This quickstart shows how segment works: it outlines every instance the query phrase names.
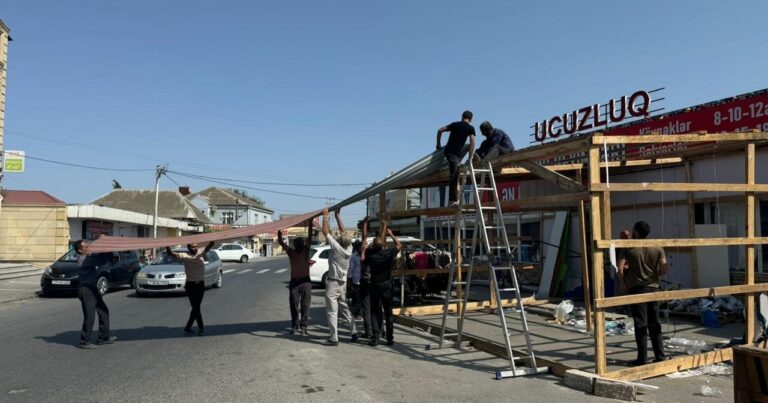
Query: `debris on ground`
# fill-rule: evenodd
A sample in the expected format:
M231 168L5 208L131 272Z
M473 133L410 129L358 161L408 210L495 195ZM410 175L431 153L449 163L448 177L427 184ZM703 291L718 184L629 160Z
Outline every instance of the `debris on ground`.
M733 375L733 366L726 363L720 363L695 369L693 369L667 374L666 377L675 379L686 378L705 375L720 376L728 376Z
M703 351L711 350L711 346L710 346L705 342L701 340L695 339L689 339L678 337L673 337L666 341L667 345L668 351L675 352L683 352L688 355L697 354Z
M722 397L724 393L720 389L715 387L711 387L707 385L701 385L699 394L702 396L709 397Z

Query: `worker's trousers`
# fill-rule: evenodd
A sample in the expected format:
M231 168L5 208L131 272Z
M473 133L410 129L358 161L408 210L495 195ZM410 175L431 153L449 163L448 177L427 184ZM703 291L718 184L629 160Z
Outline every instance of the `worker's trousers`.
M338 342L338 319L339 313L348 324L351 334L356 336L357 332L355 322L347 304L346 297L346 281L333 279L326 279L326 306L329 330L330 334L329 341Z

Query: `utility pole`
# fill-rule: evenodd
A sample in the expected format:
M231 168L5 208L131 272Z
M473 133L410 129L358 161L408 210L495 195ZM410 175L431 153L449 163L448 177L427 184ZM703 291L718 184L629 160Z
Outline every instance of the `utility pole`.
M153 238L157 238L157 225L158 215L159 193L159 188L160 180L161 176L167 172L167 166L163 166L157 165L156 168L156 173L155 200L153 222Z

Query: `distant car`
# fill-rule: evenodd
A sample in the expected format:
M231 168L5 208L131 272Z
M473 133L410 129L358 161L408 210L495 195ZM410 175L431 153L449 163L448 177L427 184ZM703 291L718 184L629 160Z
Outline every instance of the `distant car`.
M245 263L254 258L256 256L253 252L239 244L233 243L226 243L218 246L214 249L222 261L238 261L241 263Z
M109 263L98 268L99 272L96 288L101 295L106 294L110 289L123 285L132 285L134 277L140 268L139 254L135 251L126 251L124 252L117 252L103 253L110 256ZM76 291L79 286L77 259L77 253L72 249L44 270L41 279L41 287L43 295L48 295L59 292Z
M137 295L141 296L153 293L180 293L185 292L184 285L186 281L186 276L183 264L173 256L162 252L155 260L148 265L143 266L136 276L133 285ZM209 251L205 256L204 282L206 287L222 288L223 283L222 261L215 251ZM174 252L182 254L187 252L187 248L175 248Z

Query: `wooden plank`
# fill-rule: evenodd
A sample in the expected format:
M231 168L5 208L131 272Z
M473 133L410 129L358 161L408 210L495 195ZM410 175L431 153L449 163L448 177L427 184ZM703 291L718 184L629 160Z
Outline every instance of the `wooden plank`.
M626 136L592 135L592 144L600 145L605 144L613 145L618 144L640 144L663 143L692 142L719 142L726 141L730 142L764 140L768 140L768 132L733 132L729 133L695 134L661 135L657 134Z
M598 375L602 375L607 371L606 356L605 327L605 315L603 310L598 308L595 313L594 335L595 345L595 371ZM592 259L592 274L594 289L593 293L595 299L603 298L604 292L604 282L603 251L598 248L593 248ZM590 202L592 239L596 241L602 240L602 230L603 228L601 218L602 209L601 204L601 195L597 192L591 192L590 197ZM600 170L599 166L600 160L600 145L590 147L588 156L589 170L589 179L590 189L601 182Z
M465 333L463 333L463 340L470 342L475 349L503 358L507 358L506 347L504 344L497 343L484 338ZM393 317L396 323L410 327L424 330L435 336L440 336L440 326L421 319L399 315ZM540 357L536 357L537 366L545 366L550 368L550 372L555 375L560 377L564 377L566 371L573 368L555 361L545 359ZM513 349L513 355L520 357L527 357L528 351Z
M684 192L759 192L763 193L768 192L768 184L749 184L727 183L665 183L643 182L641 183L609 183L593 184L590 190L595 191L635 192L637 191Z
M552 183L561 189L571 192L581 192L586 191L586 188L581 184L565 176L536 163L531 161L519 161L518 165L528 170L533 174L544 180Z
M634 239L596 240L594 244L601 249L608 249L612 243L617 248L648 247L688 247L711 246L728 246L751 245L757 245L768 244L768 237L756 237L752 238L705 238L683 239Z
M616 297L596 299L595 304L596 308L602 309L619 306L629 305L643 302L664 301L676 299L684 299L708 297L727 295L753 294L768 291L768 283L763 283L759 284L750 284L726 286L683 290L665 291L620 296Z
M693 200L693 194L695 193L689 191L686 196L687 200L688 232L689 238L695 238L695 208ZM690 258L691 263L692 279L693 288L698 288L698 265L696 256L695 255ZM686 182L692 182L693 180L690 161L686 160L684 166L685 178Z
M393 315L406 315L411 316L434 315L443 313L443 304L438 305L418 306L413 307L393 308ZM466 306L466 311L477 311L495 307L496 300L484 300L486 301L468 302ZM523 299L523 306L535 306L547 304L550 300L538 300L530 297ZM511 307L517 307L517 299L503 299L502 306L506 308ZM457 303L451 303L448 308L449 312L456 312L457 307Z
M680 163L684 160L679 157L669 157L665 158L643 159L634 160L601 162L599 167L603 168L607 165L609 168L632 167L667 164L673 164ZM577 171L585 168L586 164L578 163L571 164L542 165L546 168L552 171L558 172L563 171ZM500 172L501 175L530 174L529 170L522 167L503 167Z
M503 201L500 202L503 212L547 211L554 211L567 209L576 207L579 200L588 200L588 192L580 192L578 193L570 193ZM446 207L441 207L437 208L415 209L393 212L390 213L389 218L396 218L413 217L424 216L434 217L441 216L450 216L456 214L456 208ZM483 206L494 207L494 203L484 203ZM468 209L469 213L475 210Z
M725 349L717 350L698 354L674 357L666 361L618 370L603 374L603 377L619 381L634 381L651 378L667 374L714 364L721 362L730 361L733 357L733 351L731 347Z
M753 238L755 235L755 193L750 192L745 195L746 225L746 238ZM755 337L755 295L747 295L746 300L746 339L747 343L751 343ZM754 141L745 145L745 169L746 185L755 185L755 160L756 158ZM746 252L745 256L746 262L746 284L750 285L754 284L755 274L755 244L746 245Z
M587 256L588 252L588 242L586 228L586 220L585 205L584 201L580 201L579 208L579 215L581 239L581 249L582 257L581 261L582 267L582 280L583 292L586 316L586 328L587 332L592 332L592 306L589 277L589 261Z

